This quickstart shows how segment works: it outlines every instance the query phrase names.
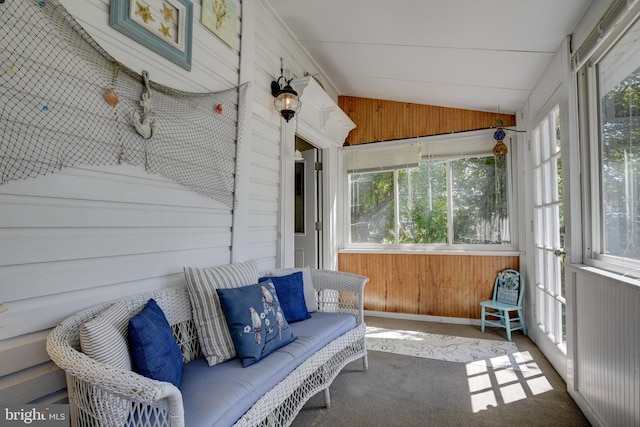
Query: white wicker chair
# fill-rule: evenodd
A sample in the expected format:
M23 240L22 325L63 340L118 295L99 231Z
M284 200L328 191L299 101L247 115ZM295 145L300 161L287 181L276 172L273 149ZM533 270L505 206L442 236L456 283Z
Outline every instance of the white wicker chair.
M53 329L47 340L47 350L51 358L66 374L72 426L121 426L126 422L126 426L184 426L183 400L180 390L171 384L150 379L131 371L119 369L97 362L80 351L79 329L82 324L93 318L114 302L110 302L86 309L66 319ZM326 406L330 404L328 389L333 380L345 365L359 358L363 359L364 368L368 368L363 310L363 292L368 278L348 273L312 269L312 281L317 292L320 311L351 313L356 317L357 327L331 342L301 364L282 381L257 401L237 422L236 426L289 426L310 397L324 390ZM122 298L130 312L134 313L141 309L150 298L154 298L164 311L187 363L202 356L186 287L180 286Z

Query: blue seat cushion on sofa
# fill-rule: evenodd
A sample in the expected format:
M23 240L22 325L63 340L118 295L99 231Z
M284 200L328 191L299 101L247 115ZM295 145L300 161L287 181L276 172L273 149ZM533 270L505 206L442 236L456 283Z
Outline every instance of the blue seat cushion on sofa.
M192 427L231 426L262 396L290 373L294 362L293 357L288 354L275 352L256 363L243 369L241 359L235 358L210 367L202 357L185 365L183 371L183 377L180 389L183 397L185 420L185 426Z
M185 419L185 425L189 427L212 426L231 426L263 395L275 386L317 350L356 326L355 319L352 315L336 313L313 312L311 318L290 325L296 335L300 333L295 341L277 350L253 365L243 368L240 359L236 358L210 367L203 357L184 365L180 389L183 396Z
M287 352L297 360L303 361L318 351L326 344L342 335L352 329L356 327L355 316L342 313L330 313L318 311L311 313L311 318L301 322L297 322L290 324L291 329L297 337L295 341L277 351ZM326 326L331 324L331 328Z

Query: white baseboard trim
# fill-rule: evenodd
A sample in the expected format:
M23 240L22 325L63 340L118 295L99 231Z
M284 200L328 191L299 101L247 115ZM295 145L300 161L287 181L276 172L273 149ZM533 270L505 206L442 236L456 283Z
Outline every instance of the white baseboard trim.
M593 427L601 427L606 426L606 423L601 419L597 413L591 406L587 400L583 398L582 394L579 391L573 390L569 386L568 391L570 395L575 402L586 417Z
M366 316L390 318L408 320L413 320L431 322L456 324L473 325L480 326L482 322L478 319L474 319L451 317L424 315L410 314L406 313L388 312L364 310L364 315Z

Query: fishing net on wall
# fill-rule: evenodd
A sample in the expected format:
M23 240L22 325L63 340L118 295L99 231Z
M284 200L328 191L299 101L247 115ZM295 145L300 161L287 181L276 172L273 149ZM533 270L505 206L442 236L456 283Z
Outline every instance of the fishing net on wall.
M159 174L233 208L235 163L238 136L237 124L245 110L244 98L246 86L213 93L188 93L153 83L149 74L140 75L118 63L91 38L56 0L7 0L0 4L0 185L10 181L52 173L65 167L84 165L116 165L124 163L144 166L148 172Z

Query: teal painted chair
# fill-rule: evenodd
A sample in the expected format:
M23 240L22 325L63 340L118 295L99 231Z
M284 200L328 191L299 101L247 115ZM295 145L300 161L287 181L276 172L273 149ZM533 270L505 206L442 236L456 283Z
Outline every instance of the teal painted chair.
M481 315L481 329L483 333L485 329L485 325L499 327L506 329L506 334L509 341L511 341L511 333L515 330L522 330L525 336L527 333L522 308L522 301L524 294L525 282L523 277L517 270L507 269L499 272L495 280L492 300L484 301L480 303L482 312ZM517 312L517 317L510 317L510 312Z

